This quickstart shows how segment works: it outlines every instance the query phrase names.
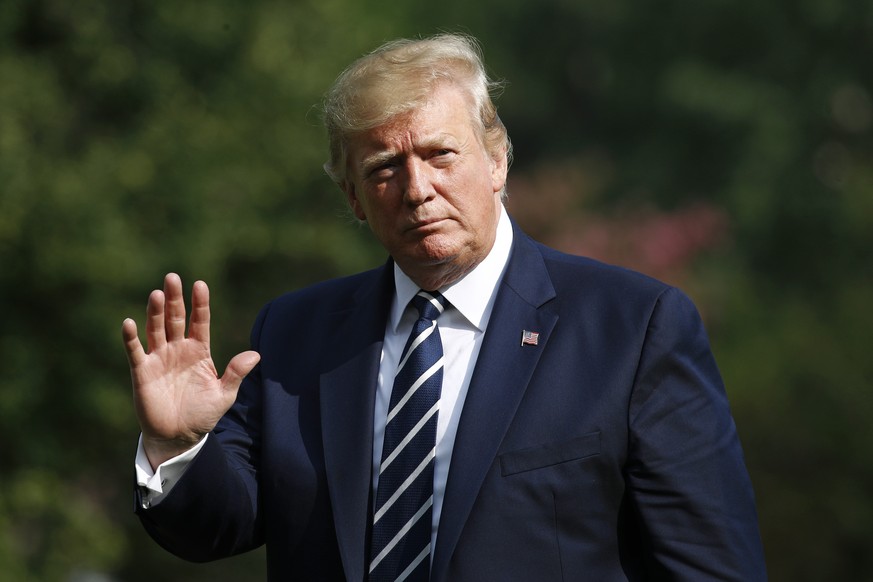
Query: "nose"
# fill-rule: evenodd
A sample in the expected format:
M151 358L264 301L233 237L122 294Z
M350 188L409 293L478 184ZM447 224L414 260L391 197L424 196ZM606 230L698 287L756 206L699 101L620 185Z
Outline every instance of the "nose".
M406 181L404 191L404 200L411 205L419 205L425 202L434 196L435 192L433 185L433 169L429 167L427 163L419 159L412 158L407 162L406 175Z

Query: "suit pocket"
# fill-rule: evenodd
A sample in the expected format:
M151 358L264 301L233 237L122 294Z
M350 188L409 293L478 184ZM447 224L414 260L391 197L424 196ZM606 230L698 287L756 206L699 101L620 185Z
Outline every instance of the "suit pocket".
M601 450L600 438L601 433L597 431L567 441L556 443L550 443L516 451L507 452L499 456L502 476L507 476L589 457L599 455Z

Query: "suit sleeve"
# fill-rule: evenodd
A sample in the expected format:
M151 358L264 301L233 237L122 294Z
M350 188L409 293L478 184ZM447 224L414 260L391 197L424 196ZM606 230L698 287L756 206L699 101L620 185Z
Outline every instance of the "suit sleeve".
M697 311L683 293L669 288L661 295L652 312L636 375L629 410L630 441L627 474L629 493L641 524L645 559L651 578L669 580L733 580L746 582L767 580L752 487L723 384Z
M260 385L260 365L244 379L235 404L221 420L175 486L158 504L146 509L140 501L141 492L137 489L136 510L146 530L159 545L181 558L198 562L214 560L250 550L264 543L259 514L257 477L260 445L261 394ZM259 333L267 312L266 307L258 317L252 333L252 348L258 351Z

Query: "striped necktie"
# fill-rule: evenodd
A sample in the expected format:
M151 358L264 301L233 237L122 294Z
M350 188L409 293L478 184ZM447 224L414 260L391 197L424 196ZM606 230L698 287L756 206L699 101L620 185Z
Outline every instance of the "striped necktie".
M395 378L390 401L375 500L369 571L369 582L428 581L430 564L435 444L439 403L443 376L443 350L436 319L444 310L444 299L439 293L420 291L411 302L420 312L402 355Z

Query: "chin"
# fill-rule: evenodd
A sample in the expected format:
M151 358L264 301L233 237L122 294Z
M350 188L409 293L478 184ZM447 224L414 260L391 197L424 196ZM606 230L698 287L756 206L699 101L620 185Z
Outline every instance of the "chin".
M464 247L453 241L440 240L440 237L427 237L418 244L413 256L423 264L435 265L454 262L462 255Z

